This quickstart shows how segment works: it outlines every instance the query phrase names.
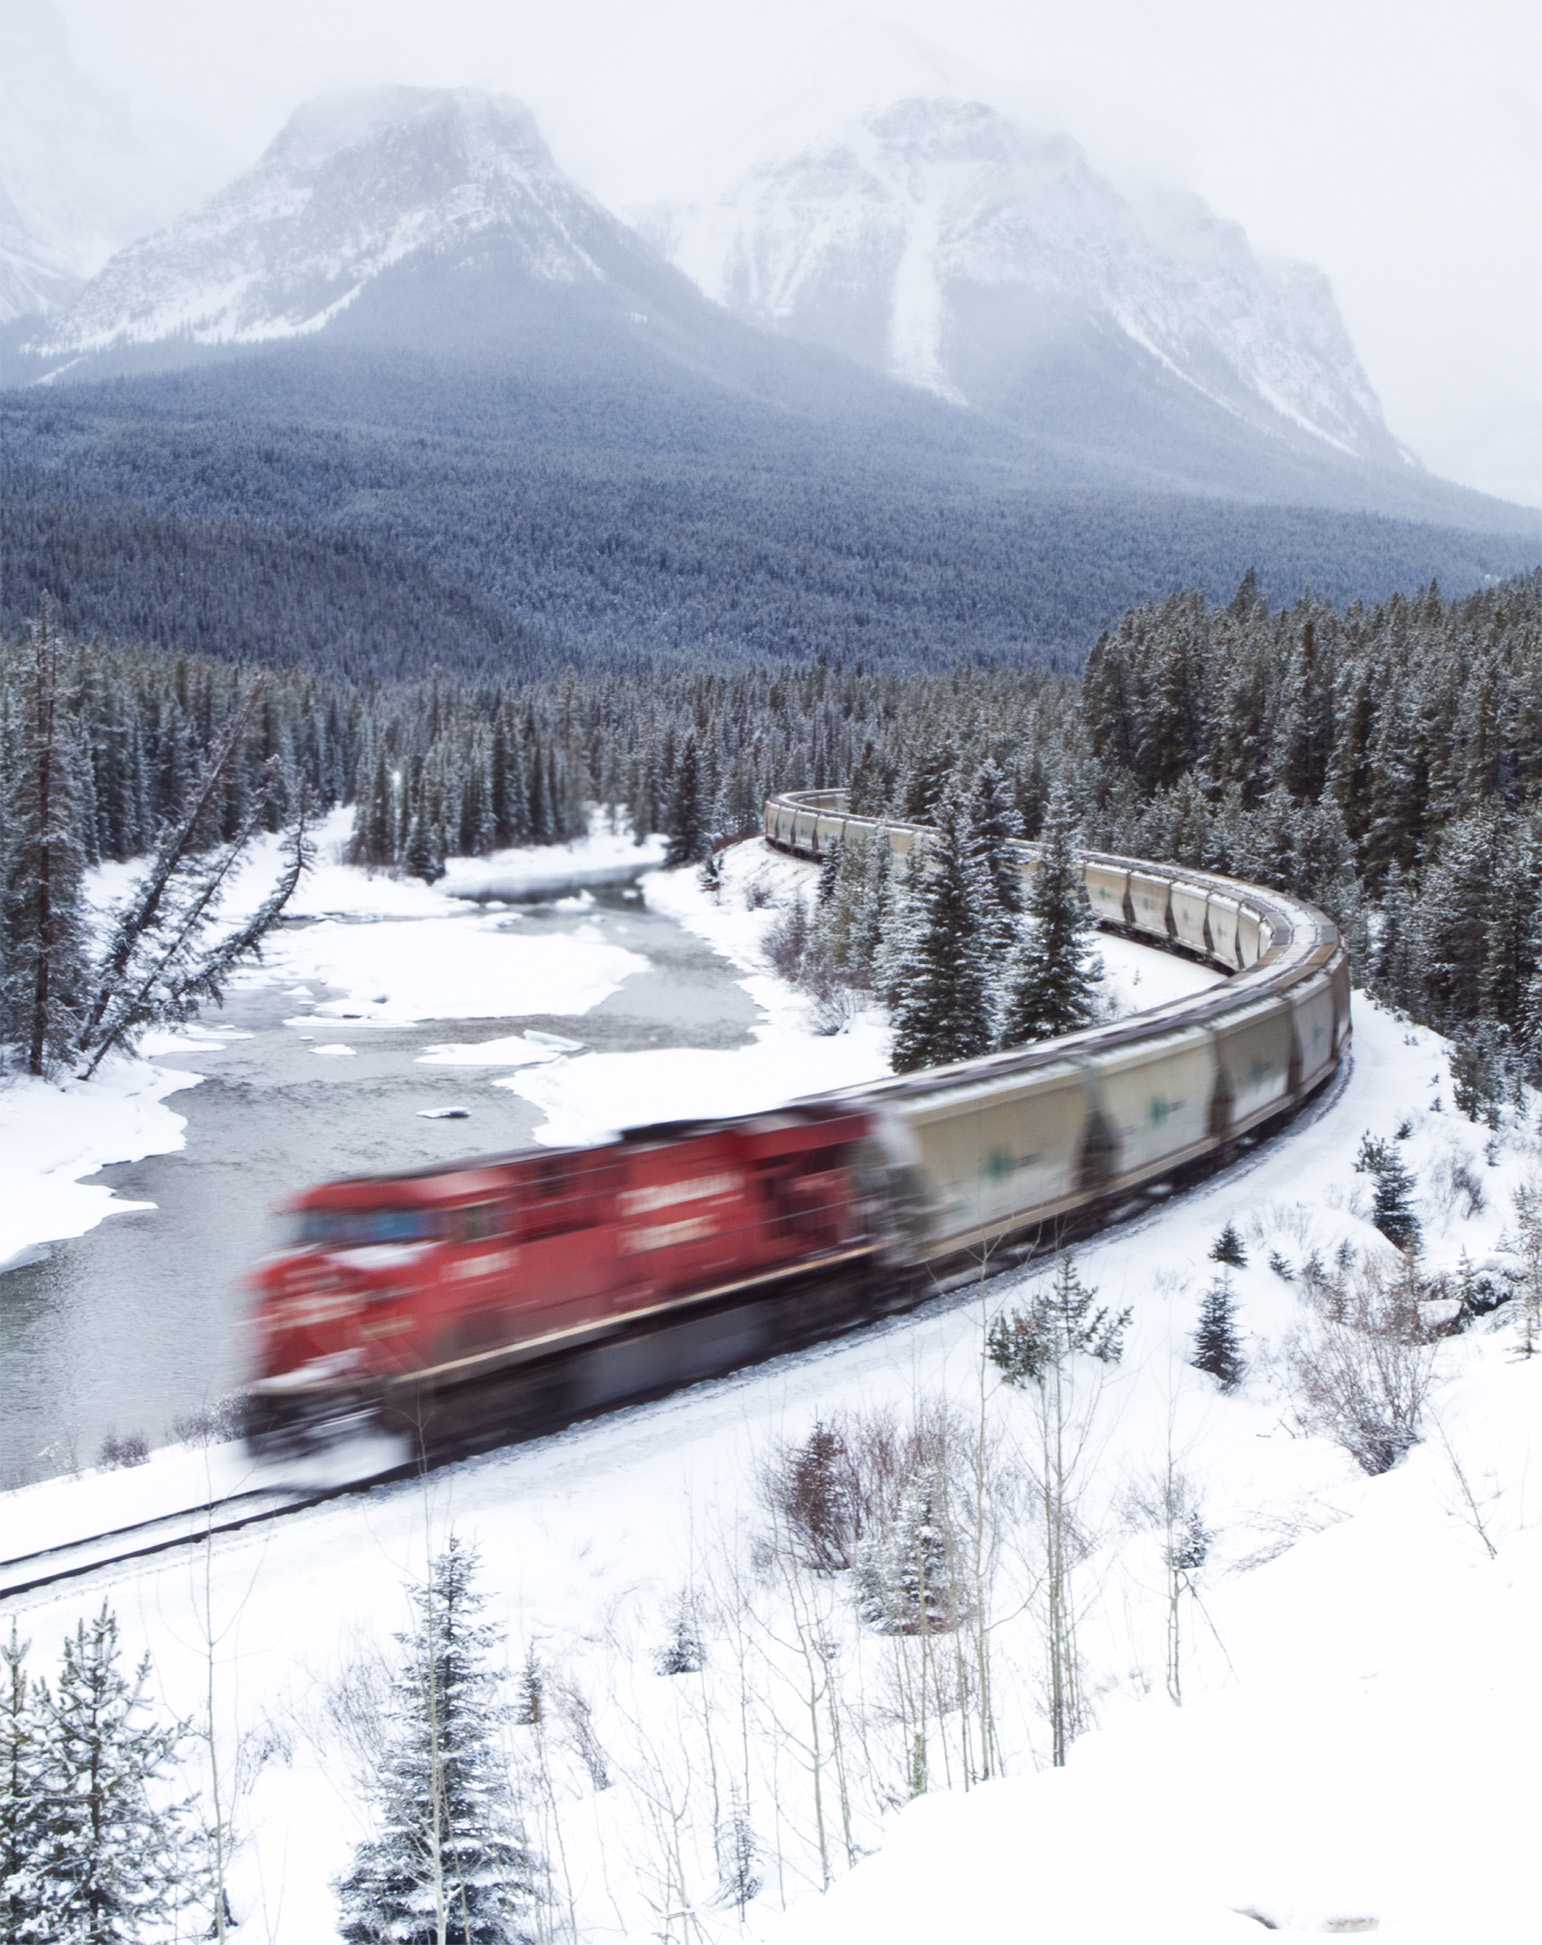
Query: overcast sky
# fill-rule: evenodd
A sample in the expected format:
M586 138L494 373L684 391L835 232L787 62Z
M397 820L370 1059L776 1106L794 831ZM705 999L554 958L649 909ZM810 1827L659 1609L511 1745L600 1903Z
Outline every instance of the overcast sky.
M1542 9L1529 0L890 0L882 17L947 48L993 99L1064 127L1116 175L1142 171L1196 190L1268 251L1307 258L1325 268L1393 431L1439 473L1542 505ZM128 97L145 122L176 120L233 168L255 158L295 103L319 91L391 81L480 84L521 94L539 114L561 162L613 205L699 191L734 158L735 142L796 79L840 12L814 0L60 0L79 66Z

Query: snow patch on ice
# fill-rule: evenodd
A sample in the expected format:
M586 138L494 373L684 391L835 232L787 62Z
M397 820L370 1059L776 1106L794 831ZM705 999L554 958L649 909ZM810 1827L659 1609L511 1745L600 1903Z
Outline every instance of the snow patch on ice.
M186 1120L161 1104L169 1094L199 1084L198 1074L157 1067L144 1060L108 1059L92 1080L52 1082L22 1075L0 1084L0 1269L36 1244L83 1235L109 1214L155 1206L121 1197L109 1188L80 1180L109 1165L182 1149Z

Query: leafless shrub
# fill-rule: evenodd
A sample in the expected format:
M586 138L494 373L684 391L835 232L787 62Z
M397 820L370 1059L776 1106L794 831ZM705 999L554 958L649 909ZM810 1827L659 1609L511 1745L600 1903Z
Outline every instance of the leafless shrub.
M1286 1356L1301 1424L1332 1438L1372 1476L1388 1471L1419 1439L1422 1414L1432 1378L1433 1354L1421 1304L1428 1302L1427 1287L1406 1257L1393 1266L1367 1255L1352 1274L1323 1280L1316 1298L1317 1318L1292 1343Z
M255 1786L262 1771L274 1761L287 1768L293 1764L294 1738L291 1724L266 1715L240 1733L237 1742L234 1769L234 1791L237 1797L248 1795Z
M372 1641L359 1641L345 1655L335 1675L324 1685L321 1714L332 1739L340 1746L356 1778L365 1781L376 1776L386 1748L388 1717L393 1685L393 1670L386 1657Z
M55 1467L72 1478L78 1478L81 1470L79 1454L79 1444L80 1432L78 1426L68 1425L62 1429L58 1437L40 1452L38 1456L43 1463Z
M771 1549L789 1554L797 1564L824 1576L851 1569L864 1540L894 1523L907 1488L922 1473L956 1471L972 1435L946 1402L922 1403L907 1425L889 1407L836 1415L818 1424L804 1441L779 1443L761 1468L761 1498L772 1522Z
M1485 1196L1482 1182L1465 1156L1459 1150L1451 1149L1437 1159L1429 1174L1429 1194L1431 1200L1445 1215L1457 1210L1464 1219L1471 1219L1485 1208Z
M828 1036L840 1032L870 1000L871 995L838 964L819 932L804 900L796 895L782 907L764 935L762 947L768 969L812 999L813 1024L817 1033Z
M170 1430L172 1437L187 1448L197 1449L232 1440L240 1436L242 1425L240 1394L232 1393L173 1418Z
M612 1782L607 1757L594 1726L592 1706L575 1679L565 1674L554 1679L551 1685L551 1693L568 1742L586 1771L596 1793L609 1788Z
M126 1469L147 1463L150 1455L148 1443L143 1433L135 1432L119 1437L115 1431L109 1431L103 1439L98 1451L97 1464L103 1470Z
M806 904L801 897L795 896L781 907L763 935L762 948L767 964L772 972L791 983L797 983L803 970L803 961L813 942L813 927Z
M745 904L747 909L754 910L766 909L776 904L776 896L772 887L762 878L758 876L751 879L745 888Z

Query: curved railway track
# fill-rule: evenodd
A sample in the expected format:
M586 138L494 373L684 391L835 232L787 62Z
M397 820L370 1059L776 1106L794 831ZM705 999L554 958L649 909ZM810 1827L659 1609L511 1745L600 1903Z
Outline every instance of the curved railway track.
M817 1104L859 1103L882 1120L892 1161L901 1258L932 1289L1007 1264L1049 1236L1058 1242L1117 1218L1152 1192L1211 1171L1326 1087L1346 1062L1350 1044L1350 974L1342 941L1326 916L1296 898L1217 876L1102 854L1085 856L1083 878L1099 925L1145 943L1201 960L1228 975L1224 985L1049 1043L817 1097ZM264 1487L0 1562L0 1600L285 1516L413 1473L409 1464L319 1490ZM842 791L779 794L764 806L764 838L784 852L816 861L855 839L887 842L898 862L928 841L925 828L851 816ZM1021 843L1014 852L1026 880L1039 868L1038 848Z

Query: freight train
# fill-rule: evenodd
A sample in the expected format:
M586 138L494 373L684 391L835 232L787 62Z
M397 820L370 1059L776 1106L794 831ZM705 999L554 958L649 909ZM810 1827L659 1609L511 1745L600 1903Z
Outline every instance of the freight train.
M1301 900L1212 875L1093 853L1081 865L1092 909L1105 928L1203 960L1229 975L1223 984L1122 1021L1007 1053L798 1101L773 1114L642 1127L590 1148L543 1148L318 1186L290 1203L288 1244L254 1274L257 1371L246 1393L249 1439L265 1450L366 1421L407 1433L423 1451L474 1448L721 1372L909 1305L939 1283L996 1262L1225 1154L1319 1090L1345 1061L1350 1042L1350 970L1336 927ZM850 816L839 791L775 796L763 810L766 843L816 861L859 835L904 857L928 839L924 828ZM1025 880L1040 867L1033 845L1015 850Z

